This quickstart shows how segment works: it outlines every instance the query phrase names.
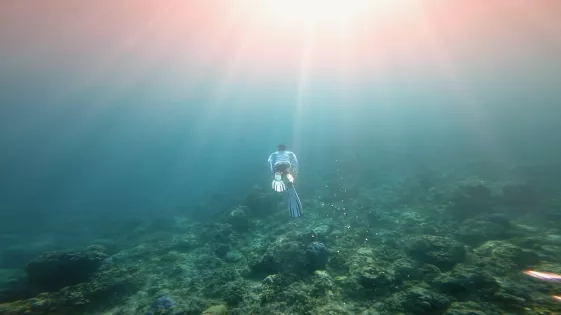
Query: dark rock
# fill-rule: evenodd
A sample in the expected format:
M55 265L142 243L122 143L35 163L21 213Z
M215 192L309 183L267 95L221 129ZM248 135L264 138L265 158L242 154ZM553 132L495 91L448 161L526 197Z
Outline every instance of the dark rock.
M259 188L255 188L246 196L244 204L247 208L247 214L251 217L256 218L256 217L260 218L270 216L268 215L274 214L277 207L278 198L281 197L273 192Z
M323 243L317 242L313 242L306 248L306 253L308 260L308 269L312 270L316 270L325 269L329 259L329 253L327 249Z
M448 273L438 276L430 283L440 291L461 299L472 297L488 298L500 290L500 285L491 275L475 267L469 266L457 266L454 270Z
M171 297L167 296L162 296L158 298L152 303L152 304L147 314L148 315L165 314L169 314L176 304L176 303Z
M229 283L224 291L222 298L229 306L236 306L242 302L243 302L245 293L247 289L245 285L241 282L239 281L235 281L237 282L231 282Z
M379 253L371 248L367 247L362 247L357 250L353 251L353 255L347 258L346 265L348 272L353 276L348 278L348 281L343 281L347 291L356 296L368 297L377 296L388 294L396 289L397 280L391 263L381 259Z
M90 313L101 314L101 309L121 304L126 296L136 292L143 285L143 277L138 276L138 269L134 268L102 268L92 276L87 283L85 282L63 288L55 292L44 292L33 298L0 305L0 314L81 314Z
M334 228L333 225L321 225L314 228L309 232L307 236L309 236L308 240L310 240L322 242L326 242L330 240L333 241L336 237L329 235L333 232Z
M231 225L234 230L242 232L248 230L252 225L250 220L247 214L247 207L240 206L236 208L229 213L226 218L226 221Z
M456 264L465 260L467 254L464 245L463 245L452 239L445 237L423 235L409 238L405 240L405 248L408 255L415 260L425 263L432 264L444 270L453 268Z
M493 197L489 188L481 184L474 185L468 185L458 188L457 190L450 200L452 204L450 208L453 212L460 216L466 217L475 213L482 213L487 212L492 208L494 201Z
M489 241L474 250L474 254L479 259L478 264L491 269L498 273L503 273L515 270L521 270L536 264L540 261L539 257L534 251L523 249L515 245L505 241Z
M214 254L218 257L222 259L224 259L228 253L232 250L232 248L229 244L219 243L217 244L213 244L211 247L212 250Z
M493 240L501 240L506 239L512 236L512 226L509 220L499 215L482 215L473 218L464 220L461 225L456 235L458 239L470 245L478 245L486 241Z
M312 282L311 287L312 285L311 295L317 297L322 297L326 295L330 291L334 289L334 285L333 280L326 271L320 270L316 270L312 278Z
M201 242L208 243L214 243L235 244L237 234L230 224L226 223L214 223L210 224L204 229L200 238Z
M51 252L43 254L33 260L26 266L25 270L31 283L39 286L43 288L47 291L55 291L64 287L87 281L94 272L96 272L103 262L108 257L106 254L93 250L86 250L82 251L71 251Z
M303 275L305 273L309 273L308 267L308 261L306 253L305 246L300 242L288 240L282 240L274 243L261 254L257 253L250 257L249 261L249 265L252 273L257 276L279 273Z
M15 270L10 273L0 269L1 273L0 274L0 304L3 303L26 299L35 296L41 292L40 288L30 285L29 284L24 274L22 275L23 272L19 272Z
M450 303L450 299L443 295L432 292L429 290L417 287L408 290L405 295L406 305L405 309L414 313L415 314L434 314L435 312L439 312L447 308Z
M389 286L396 281L395 276L392 270L387 270L372 266L361 269L357 276L358 283L365 288L370 289L376 289L385 288Z
M446 311L444 314L447 315L487 315L487 313L483 311L481 306L478 304L474 302L455 302L451 304L451 305Z
M406 259L399 259L392 264L391 268L395 276L396 282L410 281L420 279L426 273L421 271L408 260Z
M261 306L259 310L258 314L312 314L311 310L315 304L314 300L310 295L312 287L309 287L298 281L294 281L293 277L286 275L276 275L270 277L272 281L268 281L262 286L259 294ZM280 304L285 305L281 312L276 306L274 311L268 307ZM253 312L242 312L238 314L249 314Z
M418 268L418 272L422 275L423 280L428 281L426 282L431 281L442 274L441 270L437 267L433 265L429 264L424 264Z
M421 287L414 287L400 294L398 300L400 305L399 309L403 310L409 314L417 314L421 315L426 314L438 314L447 308L451 302L449 298L445 296Z
M498 304L503 305L506 309L516 311L522 312L523 311L526 304L526 299L513 295L503 291L498 291L493 297L493 301L497 302Z

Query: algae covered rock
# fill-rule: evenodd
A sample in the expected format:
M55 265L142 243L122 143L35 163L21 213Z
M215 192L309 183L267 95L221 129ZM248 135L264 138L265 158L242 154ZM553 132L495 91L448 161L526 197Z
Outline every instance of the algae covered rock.
M252 272L257 275L264 274L289 273L301 274L306 268L307 262L305 248L303 244L299 242L283 239L284 240L279 240L273 244L262 254L254 254L250 259L250 268Z
M312 311L311 315L327 315L325 314L334 315L353 315L357 314L348 309L343 305L332 304L330 303L317 308Z
M36 295L42 291L34 286L30 286L27 280L23 271L15 269L0 269L0 304L24 299L32 297Z
M347 265L349 272L352 276L344 281L344 286L349 291L362 296L366 294L369 296L375 295L377 296L385 294L393 290L397 281L394 270L391 268L392 264L388 262L379 259L373 250L367 247L363 247L358 249L354 255L349 258Z
M315 239L320 242L332 241L336 239L336 235L330 235L332 234L334 230L334 226L329 224L325 224L312 228L311 232L311 236Z
M103 262L108 256L98 250L88 249L89 250L66 251L44 253L30 262L26 267L25 270L29 278L30 282L43 288L48 291L54 291L64 287L88 281L91 275L99 269Z
M319 242L313 242L306 247L302 241L296 241L286 238L279 238L266 249L262 255L254 254L250 259L250 269L255 274L266 274L283 273L299 275L310 274L319 269L325 269L329 257L329 253L325 245Z
M329 253L326 246L322 243L318 242L313 242L306 248L306 255L308 259L308 268L312 270L318 270L325 269L328 262L329 257Z
M365 288L376 289L380 289L389 286L396 281L393 271L381 267L375 266L370 266L361 269L355 274L359 283Z
M250 193L246 197L244 201L244 205L246 206L246 214L253 218L261 218L269 216L275 213L277 206L279 196L273 192L272 192L261 187L254 187Z
M484 215L464 220L461 225L457 234L457 238L469 245L478 245L486 241L493 240L501 240L506 239L512 236L512 224L504 217L497 215Z
M154 301L146 315L167 314L169 314L172 310L175 307L176 303L171 297L167 296L161 296Z
M539 263L539 256L532 251L524 249L505 241L489 241L474 250L474 253L479 260L479 264L487 267L497 272L507 272L513 270L521 270L536 264Z
M444 270L452 269L457 264L465 260L467 255L464 245L450 238L437 236L425 235L411 237L405 240L405 249L407 253L412 259L425 263L432 264Z
M474 297L487 298L492 296L500 290L500 285L494 277L478 268L471 266L467 266L459 265L450 272L442 274L434 279L431 283L433 287L442 292L461 299Z
M424 269L413 265L413 263L407 259L403 258L397 260L392 263L391 268L394 274L397 281L400 282L419 279L419 278L433 275L427 270L422 270Z
M526 299L515 295L510 294L504 291L499 291L493 296L493 300L501 305L503 305L505 309L513 311L522 312L527 303Z
M474 302L453 302L444 314L447 315L487 315L487 313L483 311L482 306Z
M431 314L441 311L447 308L451 302L449 298L445 296L420 287L414 287L405 292L404 296L405 298L405 309L416 314L424 314L422 313Z
M173 239L171 242L164 244L161 248L162 252L171 251L175 251L181 253L188 252L200 246L199 241L195 235L191 234L183 234Z
M316 270L312 278L312 282L313 290L317 294L324 294L333 289L334 288L334 284L332 279L330 275L326 272L322 270Z
M231 225L234 230L239 231L247 231L251 226L251 222L247 213L249 208L244 206L239 206L230 212L226 217L226 221Z
M487 212L492 208L494 201L490 188L480 183L475 184L465 185L458 188L450 199L451 207L450 205L450 210L460 216L467 216L476 213L483 213Z
M248 289L247 285L241 281L234 281L230 282L225 286L224 291L222 298L227 304L229 306L236 306L244 301L245 295Z
M142 284L143 278L139 277L137 268L131 267L115 267L111 268L103 268L91 276L89 280L75 285L65 287L55 292L44 292L30 299L17 301L12 303L0 304L0 314L22 314L26 313L35 314L84 314L86 310L91 311L103 309L111 305L120 304L125 297L137 291Z
M430 290L420 287L413 287L405 291L394 294L390 299L388 305L395 311L402 311L408 314L439 314L449 306L451 302L449 298L444 295L430 291Z
M228 310L226 306L224 305L214 305L203 311L201 315L226 315L228 314Z

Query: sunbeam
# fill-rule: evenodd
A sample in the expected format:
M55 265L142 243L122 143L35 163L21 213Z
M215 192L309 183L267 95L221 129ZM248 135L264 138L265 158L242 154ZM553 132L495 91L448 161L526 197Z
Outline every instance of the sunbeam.
M297 79L296 106L294 117L292 141L297 148L301 143L301 139L300 137L302 126L304 110L307 102L309 102L308 98L306 97L311 83L310 78L313 65L314 49L314 40L313 29L311 25L303 31L302 49L301 58L299 66L299 74Z
M361 142L363 135L397 142L413 131L466 129L482 150L499 157L508 155L508 148L500 138L511 133L499 134L495 119L526 119L522 111L538 116L529 106L507 111L510 104L525 100L534 107L543 102L558 105L546 92L556 90L554 84L561 62L549 62L561 54L561 22L554 17L561 7L558 1L500 0L495 1L397 0L239 0L101 1L81 3L63 0L56 0L48 4L29 1L6 2L0 11L0 73L16 75L3 81L1 96L7 98L1 110L5 134L40 139L28 152L44 153L45 158L35 164L58 170L66 165L56 154L55 148L84 146L82 158L102 182L112 176L113 169L101 159L90 158L85 154L103 142L107 159L126 161L126 145L148 166L151 151L176 146L173 156L165 158L169 181L179 183L185 179L171 178L173 173L186 174L195 168L192 161L201 156L213 158L215 148L259 143L271 147L281 141L298 150L336 134L334 141ZM446 112L446 119L438 120L439 129L423 122L436 119L429 115ZM166 176L157 189L165 190Z
M329 24L337 26L340 24L348 24L356 21L362 18L378 18L389 15L394 14L410 5L415 0L378 0L374 1L370 0L286 0L282 1L274 0L257 0L256 5L258 12L267 16L274 22L285 24L289 24L293 23L305 25L309 23L325 26Z

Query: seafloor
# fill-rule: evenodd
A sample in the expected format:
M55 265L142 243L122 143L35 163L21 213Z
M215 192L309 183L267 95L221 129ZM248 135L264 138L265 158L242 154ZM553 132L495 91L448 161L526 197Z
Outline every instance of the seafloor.
M75 235L97 233L98 238L82 248L52 248L52 243L21 246L21 225L0 229L0 314L254 314L364 315L396 314L494 315L499 314L561 314L561 303L552 296L561 293L561 282L549 282L527 276L526 269L561 274L561 167L553 165L515 167L499 164L475 163L451 172L425 170L397 179L381 171L344 172L344 165L324 175L319 185L303 181L298 187L306 215L297 219L289 219L285 198L271 191L267 182L241 198L231 200L224 196L210 196L206 203L182 207L151 216L121 218L104 213L99 219L89 218L90 226L72 218Z

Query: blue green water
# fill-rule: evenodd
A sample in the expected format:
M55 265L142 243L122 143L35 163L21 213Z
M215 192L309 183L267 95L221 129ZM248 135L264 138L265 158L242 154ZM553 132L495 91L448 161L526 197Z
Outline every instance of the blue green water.
M89 211L112 208L122 211L150 211L185 203L213 191L236 194L267 179L266 158L279 142L285 143L297 152L302 162L302 181L306 181L339 155L354 155L362 163L395 162L394 169L398 173L416 163L445 164L460 160L487 158L506 160L528 159L541 162L555 160L559 155L558 134L561 96L557 89L560 78L556 59L552 58L521 65L512 62L509 69L477 73L472 70L461 78L465 83L455 90L444 77L429 73L389 73L385 79L375 76L356 79L356 87L342 88L333 77L312 79L299 95L296 77L288 84L233 83L222 93L220 77L204 79L198 86L167 87L156 78L143 78L147 81L138 87L119 88L121 82L106 80L82 89L78 92L61 90L59 80L72 81L76 71L53 73L26 69L21 73L2 73L6 80L1 95L1 168L2 180L1 199L6 211Z
M156 300L187 314L198 314L211 306L225 303L232 314L466 314L459 310L474 309L474 314L541 314L561 311L551 296L561 291L558 284L532 279L521 272L528 269L561 274L560 186L561 162L561 47L549 28L556 29L556 21L529 30L517 24L518 36L479 50L465 44L447 62L390 63L379 69L357 59L353 71L342 71L332 64L317 64L306 71L295 67L280 73L274 62L257 71L248 62L225 67L224 61L200 65L185 51L169 51L152 63L138 56L156 51L138 49L109 66L101 67L111 50L89 37L82 55L67 47L24 43L19 46L3 45L0 29L0 312L27 307L49 314L39 300L52 302L55 312L94 314L147 314ZM288 216L286 196L273 193L267 157L282 143L297 155L301 169L296 184L305 215L294 220ZM39 254L59 250L85 250L96 269L84 278L93 286L55 280L33 282L32 261L39 265L52 256ZM309 252L322 253L318 269L302 274ZM91 299L86 303L58 293L65 286ZM5 42L16 45L19 37L14 35ZM462 279L471 279L477 283L473 289ZM127 287L112 299L115 288ZM34 299L44 288L50 294ZM68 257L83 257L81 251Z

